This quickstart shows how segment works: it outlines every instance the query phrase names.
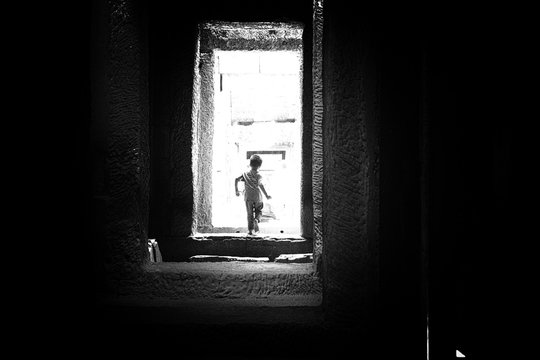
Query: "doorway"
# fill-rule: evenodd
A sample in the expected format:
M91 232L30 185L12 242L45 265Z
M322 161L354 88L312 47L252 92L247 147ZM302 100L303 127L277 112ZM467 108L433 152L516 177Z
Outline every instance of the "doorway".
M300 186L302 150L301 144L301 59L302 55L300 51L224 51L216 50L215 54L214 91L214 124L212 170L212 225L216 232L234 232L243 231L246 226L245 206L242 196L236 197L234 190L234 179L249 169L249 157L256 153L264 160L259 171L263 177L266 190L273 196L271 200L264 200L260 229L263 234L281 233L298 235L300 231ZM239 184L242 193L243 183Z

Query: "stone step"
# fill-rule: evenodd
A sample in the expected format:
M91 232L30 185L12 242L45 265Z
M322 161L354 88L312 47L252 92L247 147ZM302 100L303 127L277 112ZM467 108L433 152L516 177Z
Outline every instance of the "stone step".
M255 299L250 297L243 299L218 299L198 298L173 300L163 299L144 299L133 297L110 300L101 304L109 321L125 323L135 320L142 323L179 324L256 324L260 325L267 324L299 324L315 326L321 324L322 320L321 301L320 296L308 295L306 296L281 296Z
M251 237L240 234L200 234L185 238L164 238L156 239L163 256L163 261L172 262L181 262L188 261L190 257L203 254L210 255L244 257L268 257L273 260L282 254L304 254L313 252L313 243L312 239L305 238L298 236L290 236L268 235L255 237Z
M196 255L190 257L189 260L191 262L223 262L230 261L251 262L270 262L270 257L248 257L230 256L208 255Z
M274 261L278 263L312 263L313 261L313 253L306 253L302 254L282 254L277 257Z
M191 256L189 259L190 262L225 262L229 261L250 262L271 262L271 261L279 263L309 263L313 262L313 253L306 253L304 254L282 254L277 257L273 259L269 257L249 257L231 256L209 255L199 255Z
M320 297L322 293L322 284L314 269L314 265L310 263L243 262L239 261L221 261L219 262L177 262L149 263L141 274L131 279L124 279L114 285L120 289L119 298L124 294L136 294L137 298L144 299L175 299L236 299L268 301L277 301L283 297L296 298L300 301L307 297Z

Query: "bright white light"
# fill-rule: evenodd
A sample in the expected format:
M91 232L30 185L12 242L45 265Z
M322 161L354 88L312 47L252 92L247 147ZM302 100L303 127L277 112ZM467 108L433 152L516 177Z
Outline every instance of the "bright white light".
M264 203L263 220L259 226L262 234L277 233L300 234L301 140L301 79L300 75L301 51L215 51L216 65L214 95L214 116L212 200L212 225L226 232L234 229L247 227L246 213L243 197L236 197L234 191L234 179L249 169L248 153L258 153L264 161L259 171L265 179L265 187L272 199Z
M456 357L459 358L465 358L465 354L464 356L460 351L456 349Z

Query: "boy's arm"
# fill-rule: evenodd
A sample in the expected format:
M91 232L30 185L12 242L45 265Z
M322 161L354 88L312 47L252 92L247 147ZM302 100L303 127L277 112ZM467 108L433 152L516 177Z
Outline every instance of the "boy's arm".
M261 184L259 185L263 193L269 201L272 197L268 195L265 189L264 185Z
M239 181L243 181L243 175L240 176L236 178L235 179L235 190L236 196L240 196L240 194L238 188L238 183Z

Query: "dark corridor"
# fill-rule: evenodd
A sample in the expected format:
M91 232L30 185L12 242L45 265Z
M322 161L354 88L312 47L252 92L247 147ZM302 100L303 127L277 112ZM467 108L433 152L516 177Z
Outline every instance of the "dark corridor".
M499 281L513 285L500 264L500 256L516 236L520 216L513 190L517 122L510 121L503 104L507 99L501 89L511 76L502 70L507 59L500 54L499 42L503 35L496 18L486 16L483 8L428 8L408 4L391 10L367 1L352 9L349 2L323 1L321 87L313 86L314 73L304 84L305 139L312 140L312 125L321 119L320 143L312 151L322 151L321 168L314 163L304 164L310 182L321 185L321 194L303 193L304 201L313 203L313 235L322 237L322 251L317 270L322 282L323 305L313 313L262 306L246 324L176 324L173 320L180 316L168 307L115 308L103 306L103 300L124 295L122 284L141 282L146 264L144 239L155 233L190 234L193 205L190 149L193 58L198 23L206 21L290 21L304 23L304 47L314 49L313 0L259 2L255 1L156 2L139 0L93 2L71 10L80 16L70 22L75 40L71 55L81 58L67 66L83 88L82 103L69 117L81 117L77 150L71 157L80 159L80 184L71 186L80 196L69 197L81 210L81 214L66 214L74 231L82 227L83 239L69 248L81 255L68 261L72 269L61 287L67 316L60 318L72 332L65 338L96 355L105 353L161 356L165 353L183 357L268 358L339 358L351 352L371 358L424 358L426 350L426 318L429 313L431 359L454 359L456 348L473 360L504 349L493 349L494 342L503 338L505 313L499 312L511 295L499 293ZM257 320L274 318L294 320L268 324ZM303 322L302 318L319 318L321 323ZM121 318L126 321L115 324L110 318ZM156 282L154 290L169 284Z

